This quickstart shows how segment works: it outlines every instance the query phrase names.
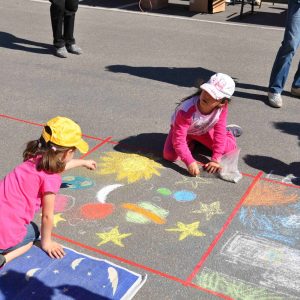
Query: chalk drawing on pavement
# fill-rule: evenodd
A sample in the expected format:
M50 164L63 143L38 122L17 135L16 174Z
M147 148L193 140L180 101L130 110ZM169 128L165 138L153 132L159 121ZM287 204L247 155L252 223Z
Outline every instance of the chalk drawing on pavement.
M175 182L175 185L183 185L191 188L196 189L202 185L205 184L211 184L212 182L212 181L198 176L194 177L190 177L182 176L182 179L179 181Z
M92 187L96 184L95 183L92 179L80 176L63 176L62 179L62 188L65 188L77 190L87 189Z
M218 272L212 270L205 267L195 278L195 284L207 289L224 294L234 299L253 300L257 299L262 300L287 300L287 295L277 294L267 289L268 288L258 286L254 284L249 283L228 275Z
M137 204L131 203L123 203L121 207L129 211L126 214L126 220L129 222L135 223L144 224L152 222L158 224L165 224L166 222L166 217L168 216L169 212L161 207L149 202L141 202Z
M255 267L257 276L259 277L259 272L257 269L261 270L260 284L271 288L276 286L277 289L287 289L291 292L300 293L300 250L288 247L280 243L237 232L224 245L221 250L221 255L225 256L227 261L237 264L242 264L246 266Z
M119 230L119 226L113 227L110 231L97 233L95 234L102 240L96 245L99 246L100 246L110 242L118 246L123 247L124 247L124 243L123 245L122 240L132 235L132 233L120 233Z
M188 237L189 236L201 237L206 235L206 234L198 229L200 225L200 221L189 224L186 224L181 222L177 222L177 227L166 229L164 230L171 232L176 232L180 233L179 237L179 241L180 241Z
M133 183L142 180L149 180L155 175L160 177L160 173L158 170L163 168L163 166L155 161L155 160L141 155L135 154L116 152L107 152L105 156L100 157L100 161L99 165L100 169L99 174L102 175L116 174L116 180L121 181L123 180L129 183Z
M208 204L202 203L200 201L200 208L201 209L192 211L193 213L204 214L205 214L206 218L207 222L208 221L215 215L225 214L224 213L220 207L220 202L218 201L216 201L210 204Z
M243 204L243 205L248 206L267 206L280 205L284 204L293 203L297 201L299 197L296 193L287 193L288 187L278 184L276 185L261 181L256 184L254 188L250 193Z

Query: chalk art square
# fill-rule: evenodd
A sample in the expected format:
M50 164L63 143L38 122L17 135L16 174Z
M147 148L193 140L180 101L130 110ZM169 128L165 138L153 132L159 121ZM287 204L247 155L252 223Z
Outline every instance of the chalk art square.
M40 248L33 246L27 253L8 264L0 270L0 299L60 299L98 299L102 297L106 299L122 299L126 297L130 298L141 286L144 281L141 275L107 261L94 258L67 248L65 248L66 256L62 259L52 259L43 251Z

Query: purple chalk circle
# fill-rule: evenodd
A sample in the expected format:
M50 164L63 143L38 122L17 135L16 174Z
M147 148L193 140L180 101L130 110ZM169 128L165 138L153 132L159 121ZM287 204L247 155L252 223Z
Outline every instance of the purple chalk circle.
M181 190L176 192L173 194L173 198L177 201L180 202L187 202L195 200L197 196L195 193L187 190Z

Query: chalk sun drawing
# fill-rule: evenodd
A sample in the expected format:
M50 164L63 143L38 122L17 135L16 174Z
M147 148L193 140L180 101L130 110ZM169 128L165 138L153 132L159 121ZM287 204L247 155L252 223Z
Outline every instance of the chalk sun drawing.
M135 223L144 224L152 222L158 224L164 224L166 223L166 219L164 219L168 216L169 212L166 210L160 207L149 202L141 202L137 204L131 203L126 203L122 204L122 207L128 211L126 215L126 220L129 222Z
M206 218L207 222L208 221L215 215L225 214L224 213L220 207L220 202L218 201L216 201L210 204L208 204L202 203L200 201L200 208L201 209L192 211L193 213L204 214L205 214Z
M84 177L80 176L63 176L62 179L62 187L65 188L72 189L76 190L87 189L94 186L95 184L95 182L89 178Z
M177 227L173 228L165 229L166 231L173 232L178 232L180 233L179 237L179 241L180 241L188 237L188 236L192 236L199 237L207 235L201 231L198 230L200 223L201 222L196 222L189 224L185 224L181 222L177 222Z
M122 242L122 240L132 235L132 233L121 234L119 231L119 226L114 227L114 228L107 232L96 233L96 234L102 241L97 244L97 246L100 246L109 242L111 242L121 247L124 247L124 245Z
M196 276L195 280L195 284L207 289L227 295L233 299L254 300L283 300L287 299L285 295L281 295L274 293L263 287L260 287L230 276L219 272L213 271L205 267L202 272Z
M296 193L287 193L287 186L276 184L278 185L271 184L267 182L258 182L248 196L243 204L245 206L269 206L286 204L291 203L295 203L299 198Z
M162 169L164 167L162 165L147 157L135 154L124 153L116 152L107 152L105 156L101 157L99 165L100 168L99 175L117 174L116 180L125 180L129 183L137 182L143 179L147 180L151 179L154 175L160 176L158 169Z

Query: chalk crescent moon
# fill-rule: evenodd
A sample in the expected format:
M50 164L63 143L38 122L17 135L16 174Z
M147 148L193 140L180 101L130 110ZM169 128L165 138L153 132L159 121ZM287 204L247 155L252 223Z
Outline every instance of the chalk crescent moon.
M107 197L110 192L118 188L119 187L123 186L123 184L112 184L114 185L110 185L106 186L98 191L96 197L98 202L103 203L105 203Z
M112 285L113 292L113 296L114 295L118 286L118 274L116 269L112 267L109 267L108 270L108 277Z
M77 266L81 263L81 261L85 259L86 258L77 258L79 259L75 259L71 264L72 269L75 270Z
M25 278L28 282L32 276L33 278L33 276L37 271L41 269L42 268L35 268L33 269L29 269L31 270L27 271Z

